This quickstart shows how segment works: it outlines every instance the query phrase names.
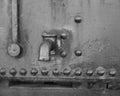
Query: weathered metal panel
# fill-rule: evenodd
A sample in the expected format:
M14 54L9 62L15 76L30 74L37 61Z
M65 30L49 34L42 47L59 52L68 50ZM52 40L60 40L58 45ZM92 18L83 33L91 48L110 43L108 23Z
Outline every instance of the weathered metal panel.
M119 96L120 82L120 70L119 72L120 64L119 66L120 60L120 26L120 0L0 0L0 64L0 96L34 96L32 95L41 96L81 96Z

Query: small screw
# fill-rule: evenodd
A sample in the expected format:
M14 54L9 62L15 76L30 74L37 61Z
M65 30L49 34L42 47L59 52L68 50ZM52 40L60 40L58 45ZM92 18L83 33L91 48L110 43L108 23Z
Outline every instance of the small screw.
M8 46L8 53L10 56L15 57L19 55L20 53L20 46L17 44L14 43Z
M48 71L47 68L43 68L41 71L42 75L48 75Z
M75 19L76 24L77 23L81 23L82 21L82 20L81 16L76 16Z
M80 76L82 74L82 70L81 69L77 69L74 74L77 76Z
M109 75L111 76L115 76L116 74L116 70L115 69L111 69Z
M61 53L61 57L66 57L67 55L68 54L64 51L62 52Z
M9 73L14 76L14 74L15 76L17 72L15 68L12 68Z
M92 76L93 74L93 70L88 70L86 74L89 76Z
M98 67L97 70L97 74L101 76L103 76L105 73L105 69L102 67Z
M0 70L0 74L3 75L7 74L6 73L6 69L5 68L1 68Z
M62 39L66 39L67 38L67 34L66 33L62 33L61 36Z
M23 68L20 70L20 74L22 75L26 75L27 74L27 70Z
M54 69L53 72L53 73L55 76L59 75L59 70L58 69Z
M31 73L33 76L37 75L38 71L36 68L32 68Z
M77 56L81 56L82 55L82 51L80 50L75 50L75 55Z
M71 71L71 69L67 68L63 70L63 74L65 75L69 75Z

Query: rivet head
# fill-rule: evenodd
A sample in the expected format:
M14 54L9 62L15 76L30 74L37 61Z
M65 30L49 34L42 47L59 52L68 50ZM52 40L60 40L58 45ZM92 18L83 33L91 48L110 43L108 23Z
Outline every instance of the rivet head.
M14 43L15 44L10 44L8 47L8 53L10 56L15 57L19 55L20 53L20 46L19 45Z
M15 76L17 72L15 68L11 68L13 69L10 69L9 73L14 76Z
M27 74L27 70L23 68L20 70L20 74L22 75L26 75Z
M92 76L93 74L93 70L87 70L86 74L89 76Z
M43 76L44 75L48 75L49 72L47 68L42 68L41 72Z
M74 20L75 20L76 23L81 23L82 21L82 20L81 16L76 16Z
M37 75L38 71L36 68L32 68L31 73L33 76Z
M115 76L117 72L116 73L116 69L111 69L109 73L110 76Z
M66 39L67 38L67 34L66 33L62 33L61 36L62 39Z
M75 55L77 56L81 56L82 55L82 51L80 50L75 50Z
M80 69L76 69L74 74L77 76L80 76L82 74L82 70Z
M102 67L98 67L97 69L97 73L99 76L103 76L105 73L105 69Z
M61 57L66 57L67 55L68 54L64 51L61 52Z
M1 68L0 70L0 74L3 75L7 74L6 73L6 69L5 68Z
M71 71L71 69L70 68L66 68L63 70L63 74L66 75L70 75Z
M56 67L53 71L53 73L56 77L57 76L59 75L59 71Z

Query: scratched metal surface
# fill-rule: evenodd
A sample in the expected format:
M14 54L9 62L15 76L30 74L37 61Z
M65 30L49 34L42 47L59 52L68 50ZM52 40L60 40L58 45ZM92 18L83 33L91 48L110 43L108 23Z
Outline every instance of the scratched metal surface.
M0 68L4 68L7 70L5 76L1 76L0 96L34 96L32 95L41 96L57 96L55 95L62 96L80 96L81 93L84 96L119 96L120 82L119 83L120 75L119 66L120 60L120 44L119 40L120 32L120 0L18 0L19 2L19 41L23 49L22 54L19 58L15 58L8 55L7 50L8 45L12 42L12 36L11 31L12 27L11 22L11 0L0 0L0 60ZM59 30L63 29L70 30L70 35L69 39L70 46L66 47L68 53L66 57L64 58L60 56L56 56L54 61L46 62L38 61L39 51L40 45L43 41L41 36L44 31L48 31L53 30ZM51 87L39 88L19 87L9 88L8 85L9 79L16 79L24 81L30 81L28 80L37 81L60 81L81 82L82 86L77 87L63 88L58 88L58 89ZM105 83L110 81L115 82L118 88L115 87L110 89L116 89L114 90L108 90ZM98 76L95 70L99 67L105 68L106 74L102 76ZM88 85L89 80L95 80L93 79L100 80L97 84L96 82L94 87L89 90ZM74 76L74 70L81 67L82 71L82 76ZM52 74L53 68L57 68L61 71L61 75L57 76L57 77ZM49 71L48 77L41 74L41 68L46 67ZM62 72L66 68L71 68L71 74L68 76L63 75ZM30 73L31 68L37 68L38 72L37 76L32 76ZM8 71L12 68L16 68L17 72L16 76L13 77ZM109 74L110 69L114 69L112 68L116 69L117 73L115 77L111 77ZM27 70L27 74L24 76L20 76L19 72L21 68L25 68ZM90 69L94 71L93 76L90 77L86 75L86 71ZM82 23L76 23L74 20L76 16L80 16L82 19ZM74 53L75 50L82 50L82 55L78 57ZM2 83L5 78L6 82L2 84Z

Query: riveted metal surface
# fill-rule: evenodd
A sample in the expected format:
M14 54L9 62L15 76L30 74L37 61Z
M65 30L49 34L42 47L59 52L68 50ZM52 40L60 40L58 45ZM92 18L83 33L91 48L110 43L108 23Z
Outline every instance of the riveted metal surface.
M32 95L41 96L80 96L82 93L82 96L119 96L120 82L120 41L120 0L0 0L0 96L34 96ZM48 60L39 60L42 56L48 56ZM45 48L41 45L48 40L53 43L47 42L46 44L47 48ZM10 47L11 44L14 44L15 46ZM41 49L43 50L41 55Z

